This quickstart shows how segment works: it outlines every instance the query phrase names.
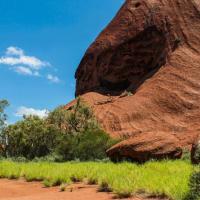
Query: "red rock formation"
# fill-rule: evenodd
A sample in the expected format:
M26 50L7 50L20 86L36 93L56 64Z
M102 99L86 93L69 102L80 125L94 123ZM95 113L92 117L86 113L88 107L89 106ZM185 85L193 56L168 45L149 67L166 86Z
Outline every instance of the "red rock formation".
M76 73L77 84L76 91L76 95L81 95L89 105L93 107L96 116L104 129L112 136L127 139L141 133L145 136L149 132L167 136L174 135L179 141L178 143L185 147L191 144L200 129L200 0L127 0L117 15L104 31L100 35L87 51ZM133 95L126 94L126 91L130 91ZM154 143L152 134L151 142Z
M124 159L122 158L127 158L140 162L144 162L149 160L150 159L164 159L168 158L173 159L181 158L182 154L182 150L180 145L179 144L179 140L177 139L172 135L167 134L163 133L152 133L151 132L144 134L142 133L135 136L127 140L121 142L113 147L107 151L110 158L115 161L122 160Z

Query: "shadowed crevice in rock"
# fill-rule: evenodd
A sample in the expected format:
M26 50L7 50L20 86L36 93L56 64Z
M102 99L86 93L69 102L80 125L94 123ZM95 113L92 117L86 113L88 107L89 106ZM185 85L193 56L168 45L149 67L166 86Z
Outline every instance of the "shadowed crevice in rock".
M96 57L90 54L86 56L83 60L80 65L84 66L91 62L92 64L95 58L95 66L97 67L95 74L98 74L96 78L97 80L96 86L92 86L88 88L84 92L89 92L93 91L98 92L102 94L119 95L124 91L129 91L134 92L146 79L150 77L162 66L166 63L167 55L166 47L167 45L167 41L165 35L156 28L156 26L152 26L147 28L133 38L118 46L107 49L102 53ZM90 78L89 74L84 76L84 71L82 71L80 76L81 82L87 82Z
M98 73L102 76L98 78L100 83L99 88L96 88L98 92L114 95L119 95L125 90L133 92L144 82L147 77L155 72L162 66L166 63L167 52L166 51L166 40L165 35L161 32L154 26L148 28L135 37L113 49L110 49L105 53L97 58L97 65L99 69ZM103 64L102 62L103 58L104 60Z

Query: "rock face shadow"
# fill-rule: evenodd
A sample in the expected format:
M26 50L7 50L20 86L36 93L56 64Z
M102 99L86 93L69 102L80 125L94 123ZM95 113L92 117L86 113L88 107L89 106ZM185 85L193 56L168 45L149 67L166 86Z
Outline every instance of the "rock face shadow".
M157 70L166 63L167 52L166 51L166 40L165 35L157 30L156 26L148 27L148 28L135 37L115 48L114 53L112 49L107 51L97 59L97 66L99 66L99 73L104 75L99 78L100 85L97 91L104 94L108 93L112 95L120 95L124 90L134 92L146 79L151 77ZM110 58L107 60L105 60L105 63L101 63L103 58Z
M123 92L126 91L134 92L144 81L152 76L162 66L166 63L167 56L166 45L166 39L165 35L156 28L156 26L152 26L147 28L143 31L134 37L116 47L111 48L107 49L101 54L96 57L93 55L86 55L81 62L81 66L87 65L89 63L94 63L95 59L95 66L98 66L97 72L95 72L101 76L97 76L97 85L87 89L87 92L91 92L93 91L98 92L102 94L119 95ZM81 76L81 81L86 82L88 77L81 73L84 76Z

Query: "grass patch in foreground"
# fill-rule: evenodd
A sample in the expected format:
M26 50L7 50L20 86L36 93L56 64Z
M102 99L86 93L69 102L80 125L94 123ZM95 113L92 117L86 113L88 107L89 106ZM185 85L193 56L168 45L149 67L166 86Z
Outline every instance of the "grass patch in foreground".
M175 161L163 161L157 162L155 161L149 162L143 165L139 165L127 162L115 164L110 162L106 163L96 162L74 162L60 163L38 162L19 163L10 161L0 161L0 178L18 178L23 177L28 181L42 181L46 187L69 184L74 181L81 181L88 180L89 185L90 184L98 183L100 191L112 191L122 198L127 197L142 191L146 193L158 196L167 196L172 199L177 200L183 200L189 191L189 187L188 184L190 176L194 168L189 162L179 160Z

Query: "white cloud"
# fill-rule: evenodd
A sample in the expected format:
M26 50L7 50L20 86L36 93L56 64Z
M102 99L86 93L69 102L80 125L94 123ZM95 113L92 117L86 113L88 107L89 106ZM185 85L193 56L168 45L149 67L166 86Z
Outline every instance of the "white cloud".
M47 77L48 80L54 83L59 83L60 81L60 79L56 76L51 75L53 74L48 74Z
M12 47L8 47L6 51L6 55L16 55L21 56L19 55L24 55L24 51L21 49L20 48L11 46Z
M19 74L23 75L36 76L40 76L39 72L37 71L32 71L30 68L22 66L18 66L14 68L14 71L18 73Z
M17 117L28 116L37 116L41 118L44 118L48 116L49 112L47 109L37 110L39 109L30 108L23 106L22 106L18 108L16 114Z
M25 55L24 50L21 49L17 47L11 47L13 46L9 47L8 47L6 51L6 55L1 57L0 60L0 64L9 65L13 66L16 65L25 65L35 70L37 70L41 69L41 68L46 66L50 66L50 63L45 61L40 60L40 59L33 56L29 56Z
M15 71L20 74L27 75L32 75L32 72L29 68L21 66L18 66L14 68Z
M28 76L46 77L48 80L54 83L58 83L61 81L60 80L57 76L50 74L44 75L41 73L40 73L43 68L46 67L51 66L51 64L49 62L43 61L38 58L34 56L30 56L26 55L24 50L18 47L11 46L7 48L5 53L6 54L1 57L0 58L0 64L7 65L9 66L9 70L10 69L17 73L21 75ZM56 69L54 68L50 68L53 69L55 71Z

